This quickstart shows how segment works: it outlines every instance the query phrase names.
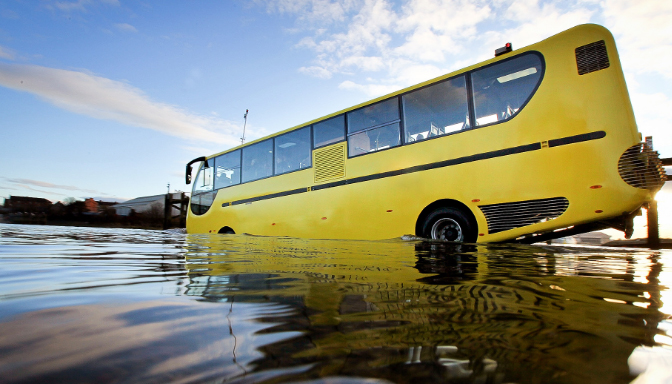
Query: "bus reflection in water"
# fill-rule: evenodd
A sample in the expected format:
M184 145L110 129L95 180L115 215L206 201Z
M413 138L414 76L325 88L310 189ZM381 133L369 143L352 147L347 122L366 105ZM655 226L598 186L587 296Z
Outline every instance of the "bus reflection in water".
M259 313L251 322L270 324L263 334L270 343L253 346L264 355L245 368L248 379L279 369L302 369L300 373L288 373L287 382L330 375L443 382L450 379L490 382L547 382L551 377L560 382L620 382L629 377L627 360L637 346L656 346L657 325L668 316L657 310L660 301L657 275L661 269L654 254L648 259L641 254L629 256L616 251L587 252L561 248L419 242L323 242L286 239L235 236L216 245L193 247L198 253L185 255L188 274L187 294L213 302L221 301L235 313L237 304L264 303L275 310L270 314ZM643 303L645 294L651 297L649 309L634 304ZM245 329L244 324L232 324L231 329ZM240 343L241 350L252 350L251 346ZM204 256L201 249L209 249L210 255ZM254 340L251 336L238 340ZM620 304L609 297L618 297Z
M596 25L581 25L529 46L306 123L217 154L192 160L187 167L187 184L191 179L191 164L201 163L194 182L187 228L189 233L246 233L258 235L330 239L387 239L408 235L459 242L540 241L605 228L617 228L631 235L633 218L661 187L666 177L657 153L644 143L636 125L614 39L608 30Z

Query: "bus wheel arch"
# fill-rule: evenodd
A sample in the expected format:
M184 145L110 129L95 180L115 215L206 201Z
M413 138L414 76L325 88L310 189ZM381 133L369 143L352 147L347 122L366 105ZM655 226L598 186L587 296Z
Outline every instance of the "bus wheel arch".
M416 224L416 235L421 237L438 239L437 232L446 231L451 232L455 236L461 237L460 242L476 242L478 235L478 227L476 219L472 211L464 204L456 200L446 199L436 201L425 207L418 217Z
M235 232L231 227L225 226L218 231L219 234L235 234Z

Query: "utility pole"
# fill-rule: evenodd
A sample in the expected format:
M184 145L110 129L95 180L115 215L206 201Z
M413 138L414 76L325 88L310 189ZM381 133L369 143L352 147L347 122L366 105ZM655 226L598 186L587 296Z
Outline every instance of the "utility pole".
M245 135L246 123L249 110L247 108L246 111L244 115L244 127L243 134L241 140L241 145L244 144L245 139Z

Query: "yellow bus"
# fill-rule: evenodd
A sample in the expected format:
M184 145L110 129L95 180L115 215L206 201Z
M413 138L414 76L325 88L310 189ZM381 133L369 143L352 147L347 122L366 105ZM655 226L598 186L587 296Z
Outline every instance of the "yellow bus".
M497 51L494 58L231 149L214 155L195 159L187 164L186 184L190 183L193 163L201 163L194 182L187 224L188 233L244 233L258 235L334 239L385 239L408 235L459 242L538 241L611 226L631 233L632 219L664 183L664 172L657 153L643 142L635 121L613 36L603 26L581 25L524 48L512 51L510 43Z

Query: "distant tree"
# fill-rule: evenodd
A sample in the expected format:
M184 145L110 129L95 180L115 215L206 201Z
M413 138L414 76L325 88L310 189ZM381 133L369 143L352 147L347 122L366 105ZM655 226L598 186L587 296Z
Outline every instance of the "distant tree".
M156 202L152 204L151 204L150 208L144 212L145 216L153 221L158 220L162 220L164 215L164 211L162 203Z
M74 204L77 200L76 198L72 197L66 197L68 198L64 199L63 204L67 206Z

